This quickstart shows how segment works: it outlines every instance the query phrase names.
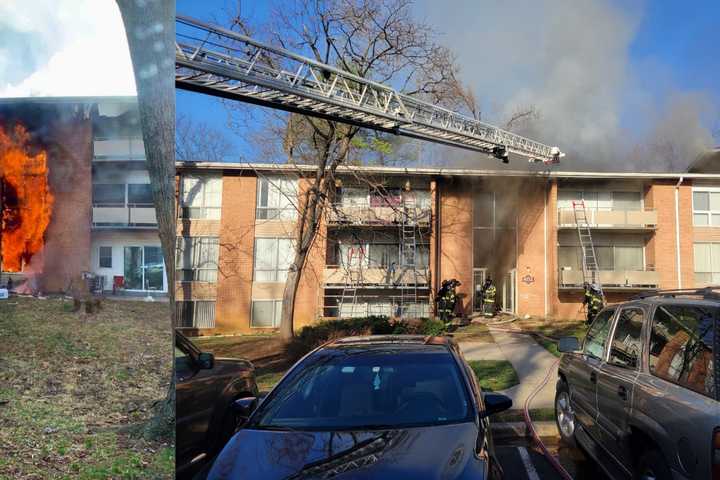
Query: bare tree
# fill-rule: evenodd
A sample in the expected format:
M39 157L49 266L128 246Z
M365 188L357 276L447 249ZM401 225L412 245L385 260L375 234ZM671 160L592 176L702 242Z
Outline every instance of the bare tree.
M175 2L168 0L117 0L125 28L134 71L147 166L150 176L169 288L169 314L168 331L175 325L174 316L174 263L176 230L175 201L174 129L175 113L174 64L172 53L174 46ZM168 344L168 359L174 367L166 398L160 405L154 417L146 427L145 434L150 437L174 437L175 401L174 363L170 354L172 346Z
M256 33L283 47L304 52L317 60L378 82L396 86L401 93L421 97L436 104L455 109L462 108L479 118L474 95L458 81L458 68L451 52L436 42L436 31L413 17L412 0L296 0L272 8L271 22ZM371 138L358 127L299 115L273 112L267 115L263 127L282 140L282 146L274 148L283 152L290 163L310 163L317 166L315 172L306 178L307 187L300 193L298 226L295 236L295 255L289 270L284 292L280 331L283 339L290 339L293 335L295 297L310 248L316 240L321 220L335 193L337 168L362 150L360 140ZM250 23L237 15L232 21L232 27L247 33L255 33Z
M235 153L234 147L223 132L210 126L204 122L196 121L184 114L177 114L175 125L175 159L181 161L203 161L220 162L232 157Z

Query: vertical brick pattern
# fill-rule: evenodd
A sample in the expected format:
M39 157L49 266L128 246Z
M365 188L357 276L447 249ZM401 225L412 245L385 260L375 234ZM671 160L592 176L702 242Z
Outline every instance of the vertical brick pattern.
M657 181L651 186L649 196L652 202L652 207L657 210L658 223L657 228L650 242L652 255L647 260L648 264L652 260L659 277L659 287L665 289L677 288L678 284L676 261L677 250L676 246L675 213L675 185L672 181L664 182ZM681 256L681 263L689 261L687 256ZM681 205L680 214L684 212ZM681 224L681 239L683 233Z
M65 291L71 279L77 279L82 272L90 270L91 244L90 232L91 228L92 182L91 166L92 156L92 129L90 120L75 116L72 120L55 122L50 128L52 139L48 148L49 186L55 198L51 220L45 235L46 242L43 254L43 275L41 283L44 291L51 292Z
M237 176L223 175L222 207L219 241L220 246L217 288L216 319L216 329L218 333L229 332L250 333L251 300L253 265L255 209L256 201L256 178L252 176Z
M465 313L470 314L472 310L472 280L473 265L472 214L473 206L471 189L469 185L456 179L449 181L445 180L439 181L440 201L440 275L439 280L454 278L458 279L462 284L457 290L461 297Z
M542 316L545 312L545 259L546 246L545 241L545 209L546 187L543 181L528 180L523 182L518 201L518 239L517 282L518 314L525 315Z

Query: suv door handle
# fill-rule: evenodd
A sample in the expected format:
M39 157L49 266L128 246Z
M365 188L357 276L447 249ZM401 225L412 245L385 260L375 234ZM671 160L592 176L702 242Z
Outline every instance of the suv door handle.
M594 384L598 383L597 382L597 376L596 372L592 372L590 375L590 382Z
M618 393L617 391L618 396L624 400L627 400L627 391L625 387L621 385L618 388Z

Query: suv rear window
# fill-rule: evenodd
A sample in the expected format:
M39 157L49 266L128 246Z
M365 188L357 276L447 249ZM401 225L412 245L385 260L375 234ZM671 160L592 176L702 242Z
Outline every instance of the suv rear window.
M720 308L688 305L659 305L655 311L650 338L649 361L650 372L656 376L710 397L715 398L713 356L714 334L714 323L720 314Z

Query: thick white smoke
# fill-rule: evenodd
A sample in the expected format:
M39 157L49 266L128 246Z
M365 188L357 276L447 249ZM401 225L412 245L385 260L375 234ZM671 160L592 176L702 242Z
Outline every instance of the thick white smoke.
M540 114L536 120L523 123L516 131L547 143L560 146L568 154L562 169L625 170L682 170L703 150L712 146L713 139L707 128L709 116L719 111L711 96L701 92L683 92L674 87L670 74L661 69L632 63L629 53L643 14L642 3L628 8L629 2L612 2L604 0L520 0L509 2L497 0L464 0L449 2L421 0L417 9L419 17L443 33L443 43L457 53L462 77L480 97L484 119L500 125L518 111L534 106ZM497 167L498 163L448 149L439 155L451 155L448 164ZM648 74L658 87L654 93L647 92ZM523 167L522 161L515 159L510 166Z

